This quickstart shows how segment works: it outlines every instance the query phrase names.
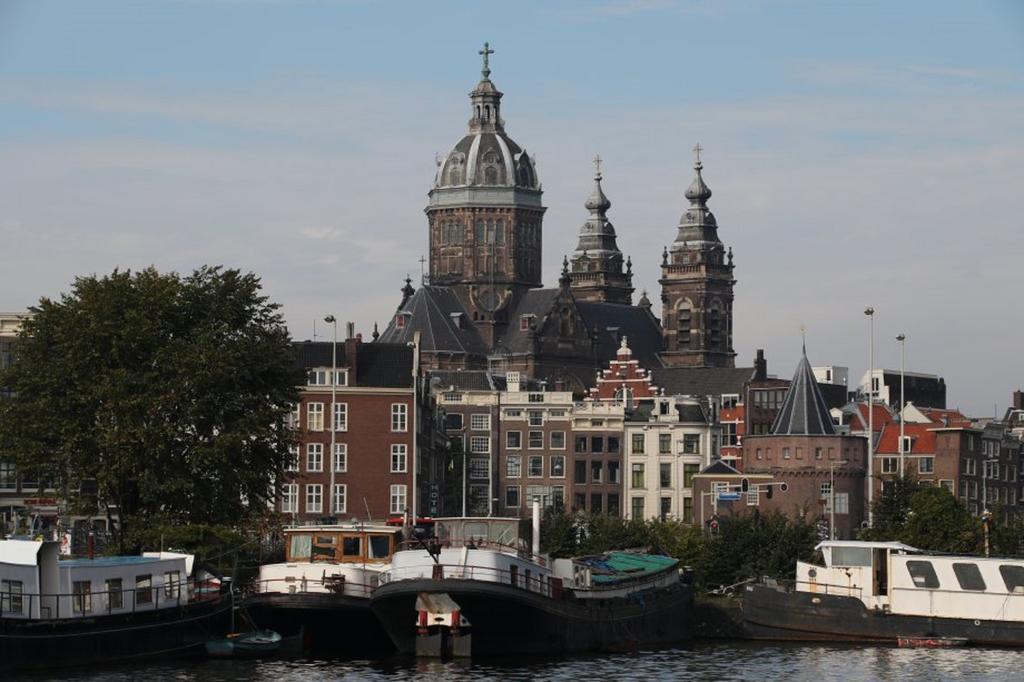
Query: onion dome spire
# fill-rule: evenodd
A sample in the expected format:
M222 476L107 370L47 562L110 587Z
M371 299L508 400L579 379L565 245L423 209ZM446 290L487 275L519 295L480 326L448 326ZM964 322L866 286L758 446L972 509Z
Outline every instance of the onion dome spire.
M703 147L698 143L693 149L696 158L694 168L696 175L685 192L685 196L690 204L685 213L681 216L678 228L678 233L672 248L673 252L682 249L690 242L697 246L715 244L720 245L720 241L717 235L717 221L706 205L712 194L702 175L703 164L700 157Z
M617 246L615 228L608 219L606 213L611 206L611 202L604 193L601 184L603 176L601 172L602 159L598 154L594 159L595 170L593 190L583 205L591 214L580 229L578 243L574 255L574 259L584 255L594 255L598 257L606 257L616 254L621 260L621 253Z

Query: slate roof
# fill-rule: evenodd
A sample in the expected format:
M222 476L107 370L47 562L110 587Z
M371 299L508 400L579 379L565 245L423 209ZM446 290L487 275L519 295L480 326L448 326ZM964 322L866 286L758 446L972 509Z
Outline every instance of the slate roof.
M699 472L699 475L740 475L741 472L721 460L717 460Z
M773 435L836 435L829 408L814 375L804 350L784 401L769 432Z
M536 319L536 324L539 329L546 315L550 312L559 293L559 289L531 289L525 293L514 313L510 316L507 331L501 343L513 353L529 353L532 349L529 332L520 329L519 324L523 315L533 315Z
M428 373L430 381L433 385L435 378L442 391L451 387L460 390L491 391L495 388L489 378L487 370L433 370Z
M368 387L412 388L413 349L404 344L378 343L361 343L357 346L356 367L356 377L350 377L350 385ZM314 367L330 367L332 363L332 342L317 342L306 341L293 343L296 366L306 369ZM345 345L340 341L337 345L337 365L341 368L352 367L352 362L346 355Z
M718 396L725 394L742 394L746 382L753 380L756 371L754 367L725 368L693 367L674 367L660 368L652 368L653 384L669 395ZM632 347L632 338L629 343Z
M398 308L398 313L411 313L402 328L398 328L394 317L379 338L378 343L407 343L412 341L415 333L420 331L420 347L424 352L445 351L486 356L488 349L454 291L450 287L436 286L422 286ZM462 315L461 328L452 314Z
M633 355L642 365L651 366L657 362L656 358L661 349L662 339L661 328L649 310L642 307L616 303L578 301L576 305L588 328L598 333L598 359L605 363L616 358L622 337L626 336Z

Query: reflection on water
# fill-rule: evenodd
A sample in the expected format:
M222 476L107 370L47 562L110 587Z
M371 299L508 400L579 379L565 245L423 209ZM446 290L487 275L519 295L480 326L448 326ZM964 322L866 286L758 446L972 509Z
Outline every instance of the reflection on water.
M1024 674L1024 651L1005 649L905 649L878 647L800 645L735 642L703 642L684 648L645 651L634 654L571 657L558 659L497 659L443 662L398 657L379 661L340 660L192 661L97 668L86 671L61 671L57 674L31 676L24 679L96 680L111 681L235 682L242 680L281 682L316 680L467 680L471 679L579 681L629 679L806 680L844 680L930 679L936 682L949 679L1019 680Z

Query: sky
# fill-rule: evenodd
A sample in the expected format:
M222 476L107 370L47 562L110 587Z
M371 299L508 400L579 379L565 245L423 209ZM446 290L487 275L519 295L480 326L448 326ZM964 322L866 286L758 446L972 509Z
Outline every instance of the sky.
M848 366L853 383L868 366L869 329L864 307L875 307L875 366L899 368L898 333L906 334L906 370L944 375L950 404L979 417L1001 412L1024 381L1024 307L1020 306L1024 183L1024 3L1014 1L618 0L494 3L331 0L0 0L0 311L14 312L68 290L76 276L151 266L185 273L207 263L257 272L297 339L312 338L315 321L331 313L366 335L393 315L407 272L417 280L427 243L425 207L436 160L465 134L483 41L491 43L491 78L502 91L507 133L536 158L544 193L544 280L554 287L563 254L573 251L592 183L592 158L599 153L620 247L634 261L635 285L657 303L660 253L674 238L693 171L692 147L699 142L721 238L735 253L735 340L738 364L750 365L757 348L766 350L770 372L788 378L799 360L802 324L811 364Z

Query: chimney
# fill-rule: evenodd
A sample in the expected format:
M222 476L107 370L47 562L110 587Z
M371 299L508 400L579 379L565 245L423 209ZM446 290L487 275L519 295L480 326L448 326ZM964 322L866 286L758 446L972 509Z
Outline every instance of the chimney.
M755 373L754 379L758 381L763 381L767 379L767 364L763 349L757 349L754 363Z
M349 385L356 385L358 376L357 371L357 358L358 348L361 343L361 335L357 336L350 333L344 342L344 354L343 359L339 357L339 364L343 364L348 367L349 375ZM349 326L355 326L351 323L348 323Z

